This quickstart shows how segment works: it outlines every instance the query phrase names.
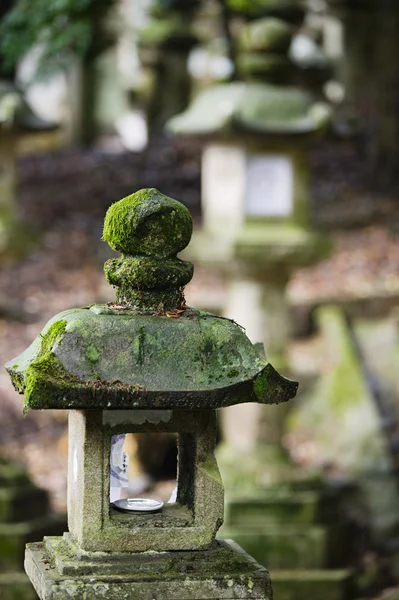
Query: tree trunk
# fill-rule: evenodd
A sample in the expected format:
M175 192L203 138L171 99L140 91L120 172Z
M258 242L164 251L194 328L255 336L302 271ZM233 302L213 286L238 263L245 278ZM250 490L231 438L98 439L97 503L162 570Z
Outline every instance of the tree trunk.
M89 61L81 62L74 65L69 72L69 104L70 108L69 129L69 135L70 143L74 145L85 146L90 146L93 142L96 136L97 131L96 114L96 101L98 76L95 61Z
M398 66L399 48L399 3L395 0L348 0L339 4L345 32L345 53L342 71L346 92L346 107L360 118L361 131L360 148L367 164L367 171L370 175L370 187L388 193L399 192L399 70Z

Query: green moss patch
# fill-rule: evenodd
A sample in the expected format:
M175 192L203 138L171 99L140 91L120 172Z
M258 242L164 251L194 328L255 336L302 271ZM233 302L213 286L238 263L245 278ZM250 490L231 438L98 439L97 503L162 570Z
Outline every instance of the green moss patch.
M105 219L103 233L103 239L116 251L131 255L156 256L162 258L173 256L185 248L191 239L192 231L192 221L190 213L186 207L179 202L164 195L155 189L143 189L115 203L108 209Z

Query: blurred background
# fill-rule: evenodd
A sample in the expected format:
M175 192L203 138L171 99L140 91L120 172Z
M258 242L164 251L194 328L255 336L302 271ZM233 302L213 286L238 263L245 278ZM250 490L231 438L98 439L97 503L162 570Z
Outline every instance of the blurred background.
M113 253L101 240L103 218L109 205L143 187L155 187L185 204L194 216L195 234L186 254L195 264L195 276L186 291L187 303L240 322L253 342L264 343L266 355L280 372L301 382L299 396L288 409L244 406L220 414L219 460L231 505L224 530L270 569L277 599L399 598L399 303L399 2L392 0L0 0L0 355L3 363L26 349L53 315L67 308L112 301L115 297L102 272L102 265ZM67 413L60 411L22 412L22 402L4 370L0 372L0 458L23 469L35 485L48 491L53 510L66 511ZM168 499L176 482L176 440L161 435L128 437L123 448L129 457L129 492Z

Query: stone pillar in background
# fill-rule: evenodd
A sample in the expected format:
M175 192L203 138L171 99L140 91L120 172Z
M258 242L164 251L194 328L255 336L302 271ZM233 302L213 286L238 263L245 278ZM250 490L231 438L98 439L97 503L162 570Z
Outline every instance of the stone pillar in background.
M119 600L252 599L272 600L269 573L233 542L214 539L224 519L223 485L214 453L216 444L216 408L243 402L267 404L285 402L296 394L297 384L280 376L234 322L186 307L183 291L193 274L193 265L176 258L189 242L192 234L191 214L182 204L153 189L142 190L112 205L106 215L103 237L122 257L105 262L105 272L108 282L117 288L117 302L66 311L54 317L27 351L6 365L16 389L24 394L26 408L69 409L68 533L27 546L25 567L41 600L96 598ZM110 500L110 482L117 474L118 465L110 464L113 437L135 432L169 432L178 434L178 472L176 501L165 503L140 498Z
M36 237L29 227L21 222L18 216L16 197L16 163L19 152L18 144L23 136L31 133L49 131L55 129L55 125L45 121L36 116L25 102L22 95L13 84L5 80L0 80L0 259L6 259L19 257L25 254L35 245Z

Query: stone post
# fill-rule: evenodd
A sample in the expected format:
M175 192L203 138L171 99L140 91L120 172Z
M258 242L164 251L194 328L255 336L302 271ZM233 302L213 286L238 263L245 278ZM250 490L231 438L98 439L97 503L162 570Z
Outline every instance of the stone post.
M27 545L25 567L41 600L108 598L114 600L260 599L271 600L272 594L268 573L232 541L220 541L215 536L223 521L223 486L214 453L216 442L216 408L244 402L268 404L284 402L295 396L298 384L280 376L234 322L185 306L184 287L192 277L193 265L176 257L190 241L192 230L191 213L178 202L152 189L142 190L111 206L106 215L103 239L123 256L105 262L106 279L116 288L116 302L66 311L54 317L27 351L5 365L17 390L24 394L25 408L69 409L68 531L62 538L46 537L43 543ZM178 435L177 502L163 502L134 498L110 500L111 452L113 437L136 432L172 432Z

